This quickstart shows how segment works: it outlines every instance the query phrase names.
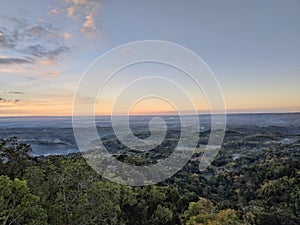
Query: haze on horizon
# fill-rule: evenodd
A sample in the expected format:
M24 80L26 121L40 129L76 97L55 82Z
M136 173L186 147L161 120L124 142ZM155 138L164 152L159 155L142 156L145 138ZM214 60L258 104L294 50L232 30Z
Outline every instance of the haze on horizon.
M201 57L213 71L223 90L226 107L228 112L300 112L300 2L296 0L282 1L275 0L259 1L199 1L195 0L187 1L180 0L150 1L72 0L50 1L42 0L16 1L1 1L0 11L0 116L43 116L72 115L73 99L79 81L84 72L93 61L107 51L122 44L142 40L161 40L173 42L189 48ZM135 105L130 112L135 115L146 114L172 114L176 109L162 100L148 99ZM119 89L123 78L131 75L138 76L143 73L156 74L160 72L172 79L176 72L162 67L153 68L149 65L124 70L120 79L111 83L109 87L113 89ZM108 91L103 103L97 107L97 114L102 115L111 114L112 101ZM208 105L203 99L198 101L198 94L191 85L190 91L197 104L197 111L206 113L210 111ZM182 102L182 111L189 113L190 109ZM121 53L125 56L131 50L125 48ZM120 105L118 114L126 114ZM82 96L83 104L90 99ZM154 86L158 84L148 83Z

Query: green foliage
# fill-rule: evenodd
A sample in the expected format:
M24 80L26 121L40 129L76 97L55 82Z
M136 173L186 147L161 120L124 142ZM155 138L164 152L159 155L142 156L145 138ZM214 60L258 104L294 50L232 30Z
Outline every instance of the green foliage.
M0 163L0 170L2 174L6 174L8 176L12 178L18 178L22 177L25 167L33 162L32 161L28 155L28 154L31 149L29 145L22 143L18 143L17 139L15 138L10 138L5 140L3 139L0 140Z
M92 170L80 154L72 154L65 156L52 156L36 158L29 157L30 146L18 143L15 138L0 140L0 224L84 224L173 225L186 224L191 225L208 224L213 225L240 224L251 225L282 224L293 225L300 224L300 161L299 144L282 145L278 142L268 142L259 150L252 150L261 146L262 141L272 140L273 134L263 133L253 135L249 134L244 136L239 132L229 133L229 139L225 140L224 148L209 168L201 173L198 169L199 162L195 157L179 172L173 177L157 185L141 187L132 187L115 184L105 180ZM149 153L150 158L143 158L142 155L118 154L117 158L129 164L140 165L146 163L151 163L159 157L160 151ZM236 153L242 155L238 159L232 160L231 154ZM162 151L162 155L166 156L168 150ZM202 156L196 153L196 157ZM276 138L281 136L276 134Z
M38 225L47 224L47 215L43 208L42 208L40 204L39 197L30 193L29 189L27 186L26 181L22 181L17 178L13 180L6 176L0 176L0 221L3 225L8 224L19 224Z
M172 220L173 216L173 214L171 210L170 209L159 204L156 208L153 214L152 218L153 224L167 224Z
M89 225L98 224L108 225L111 224L123 224L121 216L120 201L120 186L105 182L101 181L97 181L90 187L86 190L84 194L79 197L77 209L73 212L74 215L72 219L73 222L70 224L91 224Z
M242 224L238 218L235 211L236 210L228 209L217 212L216 211L214 206L213 203L206 199L202 198L200 198L198 202L191 202L188 209L184 213L184 224L189 225L237 225Z

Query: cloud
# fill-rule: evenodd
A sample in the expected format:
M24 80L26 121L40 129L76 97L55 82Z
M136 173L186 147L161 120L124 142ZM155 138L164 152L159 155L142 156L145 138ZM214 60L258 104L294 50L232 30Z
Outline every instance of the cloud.
M66 40L68 40L72 38L72 35L70 33L64 32L60 35Z
M32 36L41 37L47 36L49 35L54 36L49 30L39 25L38 26L34 26L30 27L25 30L26 33Z
M0 97L0 103L16 103L20 101L21 100L17 99L10 100Z
M131 48L125 47L124 47L120 49L121 54L125 54L131 51Z
M95 37L97 32L99 28L99 23L96 18L100 10L101 4L99 0L65 0L66 6L62 8L52 8L48 13L49 16L57 17L59 15L63 15L67 17L67 18L75 21L80 26L79 29L87 38L91 38ZM65 39L69 39L71 36L68 34L63 33L62 35Z
M24 48L23 48L22 52L26 54L34 57L41 58L47 54L47 50L44 46L37 44L35 45L31 45L27 46Z
M0 73L4 75L16 74L20 75L24 75L28 76L28 78L32 80L36 80L37 78L46 77L56 77L61 75L62 73L62 71L55 70L55 68L52 68L48 69L48 66L52 66L49 64L52 64L52 60L51 62L46 61L45 64L40 63L40 65L30 64L30 66L26 66L20 65L17 64L10 68L0 67ZM42 66L45 65L47 66Z
M86 37L90 38L94 37L98 29L98 24L96 21L96 15L99 13L101 4L98 0L67 0L68 7L65 11L67 17L81 23L81 26L80 31L84 33Z
M42 18L38 18L37 21L39 23L44 23L46 21Z
M68 7L66 10L67 15L69 18L76 19L80 19L87 9L91 7L94 1L80 0L67 0L68 6Z
M41 74L44 76L48 76L55 77L61 75L62 72L60 71L51 71L49 72L42 72Z
M16 58L0 58L0 64L19 64L32 63L32 61L26 59Z
M15 24L17 28L23 28L28 26L28 22L27 19L23 18L18 18L14 16L6 15L1 15L2 18L8 21L10 21Z
M3 93L10 94L24 94L24 92L20 91L16 91L8 90Z
M16 47L16 43L18 38L18 31L16 30L12 32L7 30L5 27L0 27L0 46L2 49L9 48L14 48Z
M63 53L69 52L70 50L70 48L65 46L61 46L48 52L48 56L53 57L57 57Z
M85 20L80 30L81 31L89 38L92 38L94 36L97 29L97 27L96 27L93 14L92 13L88 15L85 18Z
M9 17L5 17L7 26L0 26L0 49L4 52L6 52L9 57L0 57L0 64L4 64L8 65L13 64L19 64L38 63L41 61L50 61L55 62L59 56L65 53L70 52L70 47L66 46L62 37L62 31L56 27L50 24L44 23L41 25L30 24L25 20L14 18Z
M63 10L59 8L54 8L50 10L48 14L51 15L55 15L59 14L63 12Z
M70 51L70 48L65 46L60 46L56 48L50 49L48 49L44 46L38 44L36 45L30 45L23 49L22 51L26 54L40 59L54 61L62 54Z

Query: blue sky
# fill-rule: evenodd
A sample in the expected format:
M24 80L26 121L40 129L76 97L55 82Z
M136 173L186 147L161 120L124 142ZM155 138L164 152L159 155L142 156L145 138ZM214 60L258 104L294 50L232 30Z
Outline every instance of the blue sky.
M228 112L263 112L300 111L300 1L197 1L166 0L142 1L100 1L76 0L54 1L3 1L1 2L0 15L0 115L72 115L73 97L79 80L86 68L98 57L112 48L124 43L142 40L163 40L177 43L190 49L199 55L210 67L216 76L223 90ZM154 108L159 112L166 109ZM148 70L144 66L138 69ZM136 73L140 73L137 68Z

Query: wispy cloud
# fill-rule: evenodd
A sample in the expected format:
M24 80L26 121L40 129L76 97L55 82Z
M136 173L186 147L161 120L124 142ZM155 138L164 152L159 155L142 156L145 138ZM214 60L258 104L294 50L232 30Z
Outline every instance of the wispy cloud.
M58 8L52 8L48 13L48 15L56 15L61 13L65 10Z
M56 61L58 57L62 54L70 51L70 48L65 46L59 46L51 49L47 49L47 47L38 44L36 45L30 45L26 47L23 51L26 54L36 59L40 59L44 61L46 60L55 61Z
M50 71L46 72L42 72L41 76L42 75L44 76L48 76L55 77L60 75L63 73L60 71Z
M43 64L41 63L40 65L33 65L29 67L25 67L21 65L17 64L14 65L14 67L6 68L0 68L0 73L4 74L5 75L17 74L22 75L29 75L31 76L27 78L34 79L36 79L36 77L56 77L62 74L62 71L59 70L43 68ZM44 65L48 66L48 64L44 64ZM49 62L44 62L47 63L51 63Z
M11 100L0 97L0 103L16 103L20 101L21 100L15 99Z
M61 35L63 39L68 40L72 38L72 34L71 34L67 32L63 32Z
M0 24L0 47L1 51L0 60L0 73L7 74L18 74L34 76L47 76L54 77L60 75L62 71L59 71L54 67L60 56L71 51L71 48L65 44L64 40L70 38L69 34L50 24L43 22L44 23L33 24L24 19L21 19L9 16L2 16L1 18L4 22L2 26Z
M32 63L32 61L26 59L18 58L1 58L0 56L0 64L21 64L28 63Z
M95 33L97 29L94 19L94 15L95 14L91 13L85 17L85 20L80 30L81 31L86 34L87 37L90 38L94 37Z
M125 54L131 51L133 49L126 47L124 47L120 49L120 52L123 54Z
M88 38L93 38L97 30L97 25L95 17L97 13L99 13L100 8L101 4L98 0L67 0L70 6L67 9L67 16L77 21L81 21L82 25L80 31L84 33Z
M6 94L24 94L24 92L20 91L16 91L8 90L3 92Z
M66 0L66 8L62 9L63 8L54 8L50 10L48 14L53 16L57 16L59 14L63 14L68 18L77 22L80 26L80 31L84 33L87 38L91 38L95 37L96 34L99 29L99 23L96 18L98 13L100 12L101 3L97 0Z
M6 102L6 99L0 97L0 102Z
M3 19L7 19L10 26L0 26L0 46L1 50L7 53L10 57L0 57L0 64L19 64L32 63L37 62L43 60L50 60L55 61L62 54L70 51L70 47L66 46L61 36L62 31L55 27L49 24L38 25L30 24L25 20L15 18L9 17Z

